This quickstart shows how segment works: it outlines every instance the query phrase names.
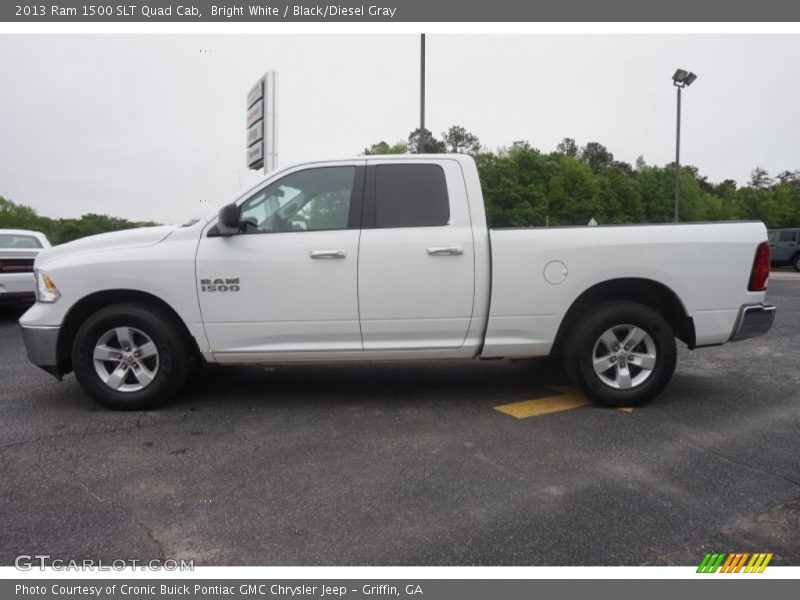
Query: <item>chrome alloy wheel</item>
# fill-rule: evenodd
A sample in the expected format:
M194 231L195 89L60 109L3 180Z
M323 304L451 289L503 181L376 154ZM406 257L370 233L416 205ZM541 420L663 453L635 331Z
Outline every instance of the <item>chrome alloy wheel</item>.
M159 356L157 348L151 338L140 330L130 327L118 327L108 331L98 339L93 352L93 359L95 370L105 385L119 392L134 392L141 391L152 383L158 371L159 365Z
M656 350L654 342L650 335L642 329L633 325L625 324L612 327L605 331L595 342L592 357L594 370L597 376L603 383L611 388L625 390L636 388L646 381L651 375L656 365Z

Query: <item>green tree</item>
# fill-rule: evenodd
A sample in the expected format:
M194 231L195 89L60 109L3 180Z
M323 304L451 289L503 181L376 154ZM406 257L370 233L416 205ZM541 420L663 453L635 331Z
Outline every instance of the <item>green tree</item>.
M573 138L565 137L556 147L557 152L564 154L572 158L577 158L580 153L580 149Z
M548 203L549 207L550 223L556 225L570 225L585 224L593 218L600 223L603 219L603 207L600 195L600 186L598 180L586 164L567 156L561 156L557 169L551 178L549 184Z
M494 153L486 152L475 156L481 181L488 222L492 227L546 225L548 211L548 194L547 183L549 179L551 167L547 158L524 142L517 142L510 148Z
M472 155L476 155L481 149L480 141L477 136L467 131L464 127L458 126L452 126L446 131L442 133L442 141L444 142L447 152L454 153L463 153Z
M674 204L674 171L666 167L648 166L636 175L643 204L645 222L668 222L673 220Z
M599 143L595 142L589 142L586 146L581 149L580 156L581 161L590 167L593 172L598 173L601 168L611 165L614 160L614 156L606 147Z
M756 167L751 173L750 186L757 189L763 189L770 186L774 183L766 170L760 167Z
M598 175L599 193L603 208L603 216L597 220L606 223L632 223L643 222L645 215L638 180L619 166L613 166L602 170Z
M38 215L32 208L16 203L0 196L0 228L14 228L34 230L44 233L53 244L60 244L90 235L126 229L156 225L154 222L134 222L110 216L90 213L82 216L78 219L60 219L56 220Z
M423 129L417 128L410 133L408 139L408 147L410 151L420 153L433 154L446 152L446 147L444 142L435 138L432 133L427 129ZM424 145L422 142L424 139Z
M364 149L363 154L368 155L404 154L409 151L408 144L404 141L399 141L392 145L391 145L384 141L381 141Z

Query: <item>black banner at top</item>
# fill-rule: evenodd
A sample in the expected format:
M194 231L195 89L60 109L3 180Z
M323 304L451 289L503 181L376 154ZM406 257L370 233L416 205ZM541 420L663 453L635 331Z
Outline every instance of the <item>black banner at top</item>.
M633 0L381 0L375 3L347 0L340 0L334 3L277 0L262 2L243 0L185 0L177 2L162 2L92 3L79 0L57 0L46 2L17 2L5 0L0 4L0 21L9 22L221 22L229 21L250 22L576 22L775 22L800 21L800 3L786 0L671 0L664 2Z

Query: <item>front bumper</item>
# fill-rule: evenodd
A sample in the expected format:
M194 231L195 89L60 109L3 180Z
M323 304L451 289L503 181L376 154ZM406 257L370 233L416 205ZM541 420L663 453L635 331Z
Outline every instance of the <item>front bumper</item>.
M60 326L26 326L20 325L28 358L32 363L60 379L62 372L58 358L58 338L60 331Z
M773 305L757 304L755 305L746 305L741 308L738 318L731 337L731 341L739 341L763 335L768 332L773 323L777 308Z

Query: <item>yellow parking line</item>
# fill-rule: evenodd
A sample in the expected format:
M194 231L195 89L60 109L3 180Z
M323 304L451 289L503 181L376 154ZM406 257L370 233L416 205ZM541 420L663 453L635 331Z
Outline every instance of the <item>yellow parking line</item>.
M591 403L588 399L569 386L552 386L545 389L560 392L559 395L495 406L495 410L518 419L528 418L581 407Z
M632 413L634 409L633 407L619 407L618 410L628 413Z

